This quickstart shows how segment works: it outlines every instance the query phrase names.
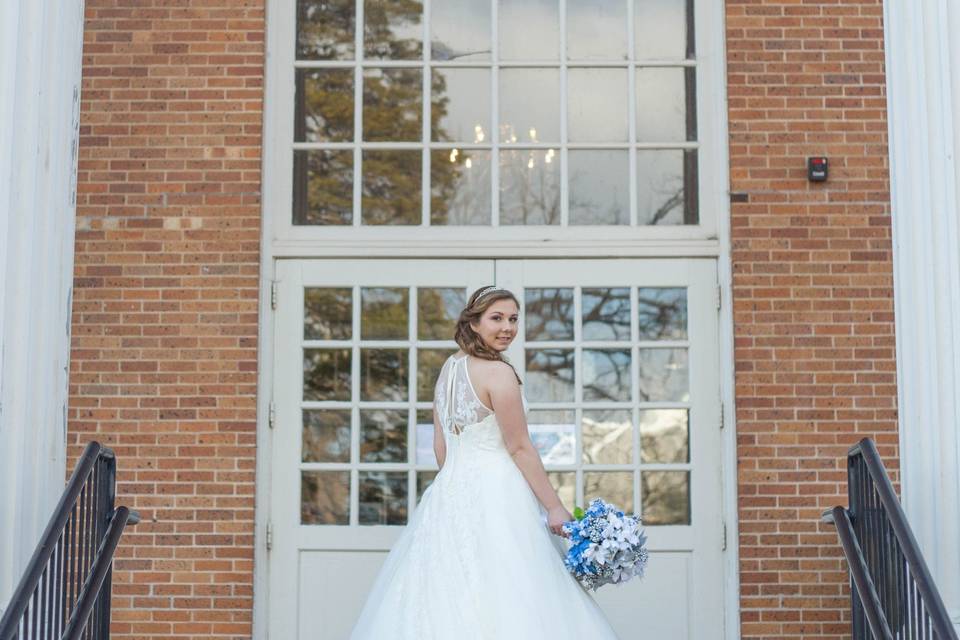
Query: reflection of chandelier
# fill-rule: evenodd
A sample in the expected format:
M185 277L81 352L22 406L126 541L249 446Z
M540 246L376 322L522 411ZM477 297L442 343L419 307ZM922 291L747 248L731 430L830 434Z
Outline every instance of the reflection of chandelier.
M475 138L474 142L479 143L483 141L485 137L485 134L481 125L477 123L474 128L475 134Z

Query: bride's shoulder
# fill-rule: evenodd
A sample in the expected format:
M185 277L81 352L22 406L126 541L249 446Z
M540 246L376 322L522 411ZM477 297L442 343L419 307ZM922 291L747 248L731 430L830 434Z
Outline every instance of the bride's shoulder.
M473 358L471 364L474 365L471 374L475 371L474 376L481 379L485 384L492 385L506 384L514 387L517 383L513 368L509 363L499 360L489 360L478 358Z

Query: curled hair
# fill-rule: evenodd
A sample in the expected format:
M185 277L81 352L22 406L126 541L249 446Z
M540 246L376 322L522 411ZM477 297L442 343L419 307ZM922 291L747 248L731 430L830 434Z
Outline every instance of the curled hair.
M482 287L473 293L464 308L460 313L455 330L454 339L464 353L488 360L497 360L507 363L513 371L519 384L523 383L512 364L499 352L489 347L470 325L478 323L486 310L496 302L502 300L512 300L520 309L520 303L516 296L508 290L491 287Z

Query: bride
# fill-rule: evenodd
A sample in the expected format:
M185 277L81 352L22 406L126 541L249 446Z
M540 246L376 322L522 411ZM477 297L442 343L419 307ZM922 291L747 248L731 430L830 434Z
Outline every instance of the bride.
M525 416L527 407L518 375L502 355L516 336L519 316L519 301L509 290L487 286L475 292L459 316L454 338L461 349L444 363L434 391L434 448L440 470L384 561L350 636L352 640L451 640L472 639L509 640L616 639L616 635L595 601L568 572L550 535L562 535L561 525L573 518L551 486L539 456L529 437Z

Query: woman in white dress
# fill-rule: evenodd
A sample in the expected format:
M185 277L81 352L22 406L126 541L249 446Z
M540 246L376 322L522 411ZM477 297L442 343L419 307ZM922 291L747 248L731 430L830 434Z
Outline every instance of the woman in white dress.
M437 380L434 398L434 448L440 468L381 567L351 635L351 640L511 640L616 639L615 633L592 597L568 572L550 534L562 535L561 524L573 519L551 485L526 427L526 403L516 371L502 356L517 334L520 304L510 291L489 286L474 293L459 318L455 335L460 350L446 361Z

